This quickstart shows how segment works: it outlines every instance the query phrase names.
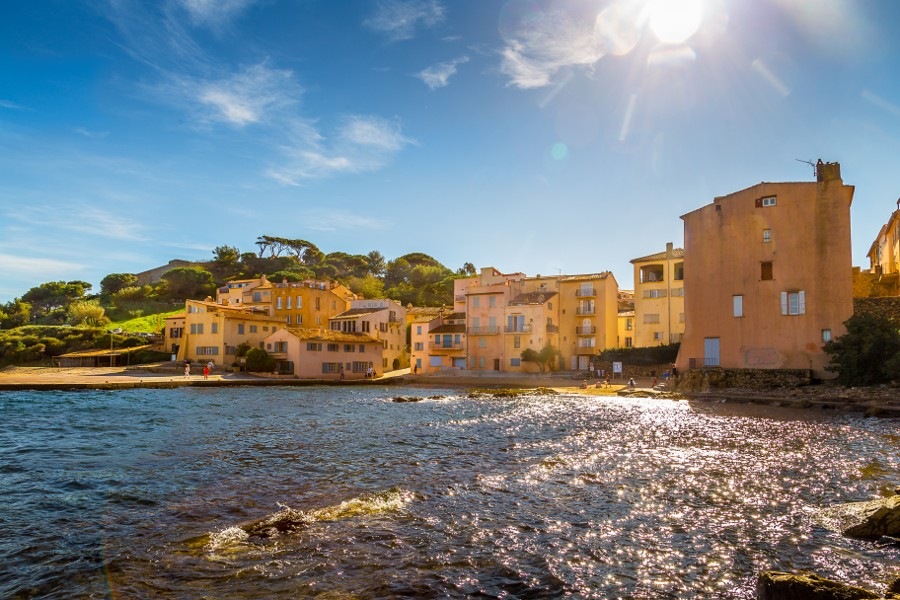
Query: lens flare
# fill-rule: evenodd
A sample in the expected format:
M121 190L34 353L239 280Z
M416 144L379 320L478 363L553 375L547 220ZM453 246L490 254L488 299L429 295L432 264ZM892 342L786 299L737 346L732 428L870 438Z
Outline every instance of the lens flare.
M660 41L666 43L679 44L684 42L696 33L699 28L702 17L701 0L655 0L649 4L649 27Z

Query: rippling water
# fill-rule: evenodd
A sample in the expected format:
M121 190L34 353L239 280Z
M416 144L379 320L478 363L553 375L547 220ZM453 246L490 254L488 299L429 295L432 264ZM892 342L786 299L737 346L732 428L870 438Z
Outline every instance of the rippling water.
M397 598L479 597L494 598L752 598L758 571L804 569L879 590L898 569L900 547L845 539L812 523L809 510L834 503L869 499L900 485L900 438L895 420L868 420L848 415L729 405L695 406L682 402L572 396L542 396L514 399L475 399L453 391L402 389L403 395L442 396L417 403L392 403L396 389L327 387L0 393L0 598Z

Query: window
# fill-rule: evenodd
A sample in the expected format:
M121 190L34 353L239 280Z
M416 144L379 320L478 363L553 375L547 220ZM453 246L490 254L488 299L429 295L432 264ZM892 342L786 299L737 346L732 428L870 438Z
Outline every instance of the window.
M216 334L218 333L218 324L217 322L213 322L211 325L211 333Z
M761 198L761 206L765 207L769 207L774 206L777 204L776 197L772 196L772 197Z
M743 317L743 295L733 295L733 317Z
M249 328L250 333L257 333L258 327L257 325L250 325Z
M640 268L640 283L656 282L660 282L664 281L664 266L660 264L650 265Z
M511 358L510 361L510 366L515 367L519 367L521 364L521 359L519 358Z
M496 297L494 296L489 296L488 301L489 299L489 307L493 308L494 307L496 306Z
M487 339L484 337L480 337L478 347L481 348L487 348Z
M422 327L421 325L417 325L416 330L417 335L421 335L422 333ZM368 329L364 328L364 332L365 331Z
M656 341L661 341L663 338L663 332L659 331L654 331L653 334L653 340Z
M761 262L761 280L773 280L773 262Z
M211 356L218 355L219 351L218 346L197 346L196 351L197 355L206 356Z
M424 349L424 343L422 342L415 342L414 345L414 350L419 351L425 350Z
M821 332L822 342L828 342L832 340L832 334L830 329L822 329Z
M474 296L472 300L472 304L473 308L479 308L480 304L480 299L478 296Z
M320 298L316 297L315 300L315 309L316 311L320 310Z
M673 269L674 273L673 280L680 281L684 279L684 267L683 262L675 264Z
M337 373L341 372L342 364L338 362L322 362L322 373L324 374Z
M289 313L286 317L286 324L291 325L292 323L292 317Z
M632 339L632 337L625 337L625 347L627 348L631 348L633 344Z
M335 343L331 343L327 344L327 351L331 352L335 352L339 351L339 344Z
M302 309L302 296L298 296L300 295L296 296L296 308L299 309L297 310Z
M245 326L243 323L239 323L237 327L237 333L242 336L245 332Z
M253 292L252 297L253 301L256 302L261 302L262 298L261 293L259 292Z
M276 298L276 309L281 310L283 307L283 300L281 296L280 296Z
M800 315L805 314L805 291L794 291L792 292L781 292L781 309L782 315Z
M190 327L190 333L192 334L196 334L197 332L197 325L195 324L191 324Z
M660 317L658 313L655 314L649 313L643 315L643 324L652 324L660 322Z
M197 333L199 334L203 334L204 332L204 327L203 323L199 323L198 325L197 323Z
M291 311L292 307L292 297L287 295L286 300L286 309ZM279 298L280 302L281 298Z
M368 321L362 321L361 324L362 332L370 332L371 323ZM421 334L421 326L418 327L418 331L417 333Z
M666 297L666 289L652 289L650 290L644 290L643 295L644 298L661 298Z
M361 353L365 352L365 345L363 344L359 344L358 351Z
M633 328L633 324L632 319L628 318L630 319L626 319L626 324L625 328L627 331L631 331Z
M353 344L345 344L344 347L344 352L355 352L356 348L357 347Z
M307 345L307 351L322 351L322 343L308 342Z
M514 348L518 350L521 346L521 336L514 336Z
M764 229L762 235L762 239L764 243L768 243L771 242L771 229Z
M274 344L274 352L279 353L288 353L288 341L276 341Z

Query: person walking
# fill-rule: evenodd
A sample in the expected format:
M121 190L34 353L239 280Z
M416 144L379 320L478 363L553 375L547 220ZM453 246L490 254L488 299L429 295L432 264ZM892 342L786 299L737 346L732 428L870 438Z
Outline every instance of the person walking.
M203 371L203 376L205 380L208 380L210 369L208 364L204 366Z
M184 377L189 377L191 369L190 362L185 362L184 367Z

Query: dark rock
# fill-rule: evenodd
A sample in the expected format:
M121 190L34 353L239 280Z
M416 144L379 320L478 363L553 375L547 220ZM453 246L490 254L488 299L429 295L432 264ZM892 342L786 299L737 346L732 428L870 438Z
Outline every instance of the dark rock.
M760 574L757 585L757 600L856 600L879 599L879 595L868 590L827 579L814 574L801 574L772 571L768 571Z
M819 518L826 527L838 531L844 536L865 539L877 539L883 537L900 537L900 495L895 495L891 497L864 502L858 502L843 504L827 508L820 511Z
M406 403L419 402L423 399L419 397L407 397L400 396L392 398L393 402L400 403Z

